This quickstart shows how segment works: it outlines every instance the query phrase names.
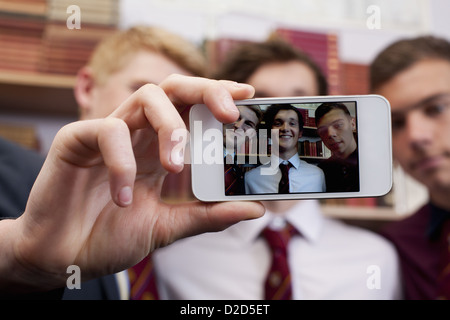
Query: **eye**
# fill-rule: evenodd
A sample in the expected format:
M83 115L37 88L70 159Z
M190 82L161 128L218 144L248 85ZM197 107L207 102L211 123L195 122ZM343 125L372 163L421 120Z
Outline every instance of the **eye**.
M276 120L273 122L273 126L277 127L281 126L281 121L280 120Z
M405 124L405 117L397 116L393 116L392 119L392 130L394 131L398 131L404 128Z
M255 122L254 124L252 121L246 121L245 123L246 127L251 128L256 128Z
M324 137L327 132L327 127L319 127L317 130L318 135L322 137Z
M432 117L438 116L441 114L449 107L450 103L450 102L446 102L442 101L442 102L433 103L425 106L424 111L424 112L427 116Z
M333 125L334 128L338 130L343 128L344 124L342 121L337 121L339 122L335 122Z

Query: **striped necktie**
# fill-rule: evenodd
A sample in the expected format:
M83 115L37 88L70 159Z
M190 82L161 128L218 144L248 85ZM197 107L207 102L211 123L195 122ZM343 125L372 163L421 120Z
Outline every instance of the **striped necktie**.
M266 278L265 285L265 300L288 300L292 299L292 290L291 279L287 257L287 246L290 239L297 231L289 223L281 230L274 230L268 227L263 230L262 234L265 238L272 252L272 263Z
M289 171L292 166L293 165L289 162L286 164L280 163L279 167L281 171L282 175L281 179L280 180L278 189L278 193L282 194L286 194L289 193Z
M159 297L156 284L155 274L151 257L151 255L149 255L140 262L128 270L128 274L130 282L130 300L159 300Z

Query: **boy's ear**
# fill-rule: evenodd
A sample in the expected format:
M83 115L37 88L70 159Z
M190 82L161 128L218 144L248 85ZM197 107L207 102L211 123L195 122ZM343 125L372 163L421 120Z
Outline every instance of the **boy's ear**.
M78 71L75 84L74 91L75 98L77 102L79 109L80 118L83 119L87 117L85 116L91 112L92 104L92 90L94 86L94 80L91 69L85 66Z

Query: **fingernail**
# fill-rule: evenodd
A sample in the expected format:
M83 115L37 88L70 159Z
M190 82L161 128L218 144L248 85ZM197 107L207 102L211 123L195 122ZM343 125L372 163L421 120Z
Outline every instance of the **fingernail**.
M172 133L171 138L172 144L173 144L170 156L169 162L179 166L183 165L184 161L184 154L188 136L188 132L187 130L183 128L184 129L177 129Z
M171 157L171 162L178 166L182 165L184 162L184 148L175 148L172 150Z
M119 198L119 202L124 205L128 205L131 204L133 196L131 187L127 186L125 186L120 190L118 198Z

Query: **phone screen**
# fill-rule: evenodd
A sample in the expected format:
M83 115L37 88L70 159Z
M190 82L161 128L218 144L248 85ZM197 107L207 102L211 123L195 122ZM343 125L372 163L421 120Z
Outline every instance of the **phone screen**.
M237 105L241 115L236 122L223 125L224 177L224 192L226 196L253 194L312 193L323 192L360 192L357 117L357 101L338 102L259 104L250 104Z

